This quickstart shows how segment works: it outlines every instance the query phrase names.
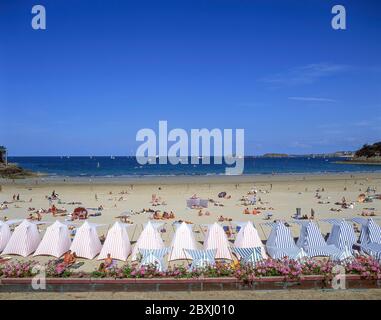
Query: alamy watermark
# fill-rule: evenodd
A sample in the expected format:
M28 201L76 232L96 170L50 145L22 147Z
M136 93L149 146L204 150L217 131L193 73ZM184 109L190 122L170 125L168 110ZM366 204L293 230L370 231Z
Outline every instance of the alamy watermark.
M229 175L239 175L243 173L244 165L244 129L235 129L235 142L233 146L233 129L192 129L190 131L190 138L187 131L179 128L173 129L168 132L168 125L167 121L159 121L158 134L152 129L146 128L139 130L136 135L136 141L143 142L137 149L136 154L137 162L142 165L151 164L199 164L201 159L201 164L210 164L212 157L214 164L226 164L225 173ZM235 145L235 150L232 149Z
M46 10L44 6L42 5L34 5L32 8L31 13L34 14L35 14L32 19L31 21L31 25L34 30L45 30L46 28Z
M331 21L331 25L334 30L346 30L346 10L344 6L342 5L334 5L331 10L332 14L335 14Z

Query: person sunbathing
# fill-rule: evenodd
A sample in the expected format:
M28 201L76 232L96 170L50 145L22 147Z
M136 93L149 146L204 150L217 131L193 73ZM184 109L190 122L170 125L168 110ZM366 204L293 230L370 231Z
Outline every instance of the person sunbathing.
M162 214L162 219L169 219L169 214L168 213L164 211L163 216Z
M76 260L76 256L75 253L71 253L71 250L70 250L64 254L63 262L66 266L70 266L74 264Z
M175 217L175 215L172 210L169 215L169 219L174 219Z
M219 222L221 222L225 221L225 218L221 215L218 219Z
M106 259L104 260L104 264L106 269L112 267L114 263L114 261L111 257L111 255L112 254L108 253Z
M106 271L105 263L100 263L98 270L98 272L105 273Z
M153 217L153 219L161 219L162 216L161 215L159 211L155 211L157 212L154 212Z
M248 208L246 208L243 213L246 214L250 214L250 212Z
M37 219L33 216L34 215L30 213L27 219L29 220L33 220L32 221Z

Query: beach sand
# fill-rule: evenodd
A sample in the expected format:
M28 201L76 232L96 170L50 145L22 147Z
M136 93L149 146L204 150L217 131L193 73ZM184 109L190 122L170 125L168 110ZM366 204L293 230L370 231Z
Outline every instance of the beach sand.
M195 223L196 240L203 241L204 235L198 225L216 222L221 215L234 221L253 221L257 227L261 240L267 239L270 229L262 224L267 213L273 213L272 219L291 219L297 207L302 209L302 214L310 215L310 209L314 209L316 219L331 218L352 218L360 215L363 210L371 209L379 216L381 212L381 200L375 200L371 203L357 203L358 194L364 192L368 187L381 189L381 174L341 174L339 175L313 175L309 176L297 175L276 176L170 177L135 179L75 179L49 179L1 180L0 202L11 201L14 194L20 194L20 201L8 204L8 209L0 211L0 218L23 219L29 215L28 207L49 209L49 202L46 198L54 189L63 203L81 202L83 207L96 209L102 204L104 208L101 216L88 218L90 222L104 224L98 230L100 235L106 235L109 227L116 221L116 217L126 210L141 211L144 207L175 212L175 219L164 220L166 232L161 234L165 243L169 246L174 230L172 226L173 221L181 219ZM194 194L205 199L211 198L222 203L225 206L215 206L211 204L203 212L209 211L211 216L198 216L198 210L186 208L186 199ZM143 213L130 216L134 224L127 230L132 244L136 241L142 229L142 224L148 221L149 213ZM262 203L255 206L244 206L239 200L253 189L258 190L257 199L261 198ZM340 212L331 212L330 208L340 208L335 202L341 201L342 197L355 204L353 209L344 209ZM86 263L78 271L94 271L99 265L100 261L80 259ZM154 207L150 203L152 193L160 197L168 204ZM258 215L244 215L243 210L247 207L251 210L255 207L265 207ZM37 261L46 262L53 257L34 257L24 258L13 256L17 260L33 259ZM78 205L60 204L54 201L57 208L65 208L70 213ZM57 219L63 221L66 217L54 217L50 214L43 214L43 221L53 221ZM331 226L323 221L318 223L323 234L329 232ZM325 204L318 204L318 200L315 196L316 190L322 188L326 191L318 193L323 197L319 201L330 202ZM219 199L217 194L222 191L226 192L232 199ZM291 229L295 238L299 232L298 226L292 225ZM43 225L39 228L44 231L47 225ZM92 214L98 210L88 210ZM129 194L120 194L123 190ZM118 262L120 266L124 262Z

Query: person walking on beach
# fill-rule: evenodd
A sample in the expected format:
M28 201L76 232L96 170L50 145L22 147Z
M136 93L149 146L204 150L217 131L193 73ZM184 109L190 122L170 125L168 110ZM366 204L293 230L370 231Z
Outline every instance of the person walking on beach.
M98 197L96 193L95 196L95 200L98 201Z
M315 216L315 212L313 208L311 208L311 219L313 220Z

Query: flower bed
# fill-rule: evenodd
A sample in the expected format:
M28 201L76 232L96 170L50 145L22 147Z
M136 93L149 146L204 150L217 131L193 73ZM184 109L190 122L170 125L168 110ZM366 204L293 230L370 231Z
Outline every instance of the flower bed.
M127 264L120 267L115 267L108 270L98 271L94 271L90 273L80 272L74 272L63 264L58 263L51 261L44 265L40 265L35 261L21 262L17 261L8 263L0 266L0 279L17 278L30 278L44 270L47 278L66 278L117 279L198 279L229 278L234 279L246 285L250 285L259 280L271 277L285 282L296 281L310 277L315 276L328 281L335 276L335 267L339 265L345 270L346 275L358 275L360 279L373 280L381 280L381 266L379 262L370 257L359 256L359 257L341 264L335 263L328 259L318 260L309 259L302 262L285 258L281 260L268 259L257 263L255 266L223 263L218 263L214 266L196 269L190 271L186 268L182 266L176 266L165 271L158 271L154 265L138 267Z

